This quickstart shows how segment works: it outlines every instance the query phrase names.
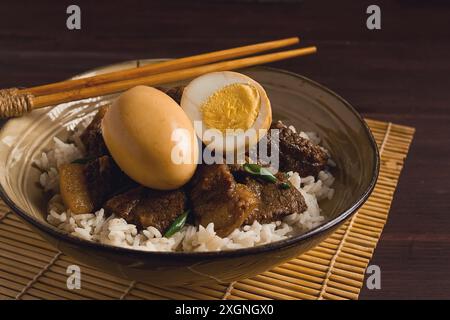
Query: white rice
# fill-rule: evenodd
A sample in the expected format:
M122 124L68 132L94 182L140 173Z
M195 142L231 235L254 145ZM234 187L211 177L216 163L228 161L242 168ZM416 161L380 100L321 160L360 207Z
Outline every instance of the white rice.
M295 234L303 233L316 227L323 223L326 217L321 212L318 201L330 199L335 195L332 186L334 179L331 173L322 170L316 179L312 176L302 177L296 172L289 172L289 182L302 193L308 209L302 213L294 213L283 218L283 220L265 224L261 224L256 221L251 225L244 226L235 230L224 239L215 234L213 222L206 227L186 225L178 232L169 238L165 238L155 227L149 227L144 230L138 231L136 225L127 223L124 219L111 216L106 219L103 208L90 214L75 215L65 207L59 194L58 172L57 168L61 165L82 157L84 149L78 138L79 129L70 139L75 143L66 143L55 137L53 148L47 152L43 152L39 158L33 162L42 172L39 181L44 190L51 192L53 196L49 202L47 220L52 225L74 236L88 240L116 246L148 251L218 251L251 247L285 239ZM314 133L300 132L300 135L310 140L316 144L320 143L320 138ZM291 126L291 130L296 130Z

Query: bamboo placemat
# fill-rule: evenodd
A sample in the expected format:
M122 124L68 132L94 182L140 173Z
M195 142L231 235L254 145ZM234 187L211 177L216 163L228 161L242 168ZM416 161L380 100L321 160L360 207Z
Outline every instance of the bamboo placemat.
M381 168L378 182L373 193L363 207L344 225L330 237L315 248L283 265L274 268L255 277L226 285L219 284L205 287L193 288L164 288L117 278L83 265L57 251L33 232L0 201L0 299L357 299L364 280L365 270L373 253L386 221L398 180L414 134L414 128L372 120L366 120L370 127L380 148L381 160ZM66 284L67 277L66 270L70 264L78 264L82 270L82 288L78 290L68 290Z

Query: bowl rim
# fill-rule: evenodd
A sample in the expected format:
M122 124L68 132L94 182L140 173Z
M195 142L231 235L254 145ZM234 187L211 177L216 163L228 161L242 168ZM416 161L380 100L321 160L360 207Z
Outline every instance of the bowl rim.
M297 78L310 84L324 91L338 99L349 111L353 113L360 122L369 141L372 150L374 151L373 158L372 178L368 186L361 196L347 209L341 212L334 218L321 225L302 234L297 235L281 240L253 247L229 250L200 252L147 251L104 244L83 239L73 236L35 218L17 206L8 196L2 185L0 185L0 196L7 205L17 214L28 223L39 230L44 233L49 233L51 236L77 246L86 246L92 249L104 250L112 254L120 254L138 256L145 258L154 257L177 258L221 258L236 257L262 253L288 247L311 238L314 238L337 226L350 217L361 207L368 198L374 189L379 176L380 164L380 156L377 144L371 131L367 124L362 117L350 103L332 90L319 83L297 73L278 68L263 66L257 66L252 69L258 68L285 74ZM81 74L89 73L104 68L136 61L160 61L168 59L155 58L157 59L144 59L125 61L89 70ZM10 119L0 125L1 132Z

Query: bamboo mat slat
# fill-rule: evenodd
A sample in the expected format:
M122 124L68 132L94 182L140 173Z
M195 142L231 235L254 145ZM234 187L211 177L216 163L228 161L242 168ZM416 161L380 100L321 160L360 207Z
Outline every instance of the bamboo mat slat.
M0 201L0 299L21 299L25 300L44 299L231 299L235 300L248 299L357 299L364 280L364 275L386 221L401 171L414 135L414 128L372 120L366 120L371 129L379 147L381 158L381 166L379 179L373 193L363 207L346 223L327 239L308 252L286 263L254 277L225 285L219 284L196 288L165 288L114 277L77 262L56 250L29 229L5 204ZM82 266L82 288L78 290L68 290L66 286L67 275L66 268L73 263Z

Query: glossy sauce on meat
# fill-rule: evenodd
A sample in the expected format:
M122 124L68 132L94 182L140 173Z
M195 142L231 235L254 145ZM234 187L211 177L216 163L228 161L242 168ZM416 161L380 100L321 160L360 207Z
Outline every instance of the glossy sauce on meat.
M109 154L107 148L103 139L101 125L102 120L105 114L108 109L108 106L101 106L91 122L80 136L80 140L81 140L86 150L86 157L93 158L98 157Z
M145 228L152 226L159 230L163 234L176 218L185 211L186 203L186 194L180 189L176 190L166 191L155 190L142 187L138 187L119 195L113 197L105 203L104 208L107 214L113 214L118 217L124 218L127 222L136 224L140 228Z
M123 173L110 156L105 155L90 161L85 165L84 170L87 186L93 202L95 210L100 209L103 203L114 194L123 190L131 188L136 183Z
M253 211L245 221L244 224L251 224L255 221L262 223L268 223L281 220L285 216L295 213L303 213L307 208L305 201L301 193L294 187L285 181L291 187L287 188L282 188L280 184L261 181L246 176L244 184L260 199L259 205Z
M280 121L272 123L271 129L279 129L279 150L271 150L271 152L279 152L279 171L286 172L292 171L297 172L303 177L308 176L317 176L318 173L326 167L328 159L327 153L319 146L315 145L310 141L302 137L297 133L290 129ZM271 146L269 134L268 145L269 151Z
M215 230L218 235L224 237L240 226L257 206L259 201L255 194L246 186L236 182L227 165L223 164L200 165L189 187L189 194L192 204L193 211L197 222L206 227L210 222L214 223Z

